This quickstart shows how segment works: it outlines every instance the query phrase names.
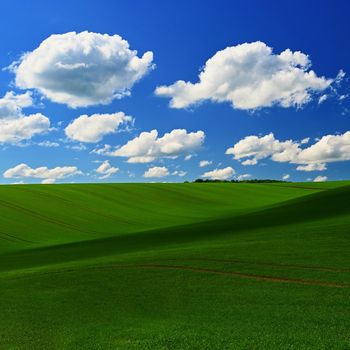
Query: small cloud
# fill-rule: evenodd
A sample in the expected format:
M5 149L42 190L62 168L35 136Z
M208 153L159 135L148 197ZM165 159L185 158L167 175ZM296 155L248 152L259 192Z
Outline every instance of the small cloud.
M20 145L21 141L30 140L33 136L45 133L50 131L50 122L47 117L40 113L26 115L23 111L24 108L33 107L34 103L30 91L23 94L17 94L11 91L6 93L4 97L0 98L0 144L6 143Z
M83 151L88 149L89 148L85 145L81 143L80 144L68 145L65 146L66 149L71 149L75 151Z
M240 181L249 179L253 176L250 174L242 174L238 176L237 175L237 180Z
M318 177L314 178L313 182L324 182L328 180L328 177L326 176L316 176Z
M50 178L46 179L42 180L42 182L40 183L45 184L52 184L56 182L56 179L52 178Z
M108 178L119 171L119 168L111 166L108 160L107 160L103 162L102 163L96 170L95 168L95 172L101 175L99 178L100 179L104 179Z
M116 112L118 113L106 114L94 114L90 116L86 115L82 115L75 119L65 128L65 132L68 138L74 141L77 141L89 143L95 143L101 141L104 136L108 134L116 133L120 125L124 124L133 123L133 118L124 114L123 112Z
M165 167L150 167L143 175L143 177L148 178L158 178L165 177L169 175L169 170Z
M219 169L215 169L211 171L205 173L200 176L203 178L208 178L214 180L226 180L230 178L235 174L235 170L231 167L225 167L227 168Z
M212 164L212 161L205 160L201 160L199 163L199 167L204 167Z
M241 164L245 166L256 165L258 162L256 158L251 158L253 159L247 159L243 161L242 162Z
M309 137L305 138L300 141L301 144L305 144L309 143L310 139Z
M297 166L296 170L301 171L308 171L306 172L315 171L323 171L327 170L327 168L326 164L322 163L309 163L311 164L301 165Z
M36 144L41 147L54 148L59 147L60 145L59 143L46 140L38 143Z
M187 175L187 172L185 171L179 171L178 170L174 171L171 175L176 176L183 177Z
M319 105L326 101L328 97L328 95L324 94L323 95L319 97L318 102Z
M12 168L7 169L3 174L4 178L20 178L18 179L27 178L35 178L42 179L42 183L52 183L59 179L63 179L77 175L82 175L82 173L77 167L73 166L69 166L57 167L50 169L46 166L35 168L30 167L26 164L22 163Z

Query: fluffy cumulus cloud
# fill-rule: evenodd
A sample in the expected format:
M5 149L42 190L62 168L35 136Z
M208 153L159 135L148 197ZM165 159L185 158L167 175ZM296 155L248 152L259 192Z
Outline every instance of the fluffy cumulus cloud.
M282 177L283 180L286 181L289 179L290 179L290 175L288 174L284 174Z
M143 132L138 136L128 142L124 145L118 148L113 148L109 145L105 145L104 148L94 150L93 152L102 155L121 157L127 157L129 163L148 163L160 158L175 158L181 155L189 154L199 149L203 144L205 137L204 131L188 132L184 129L174 129L169 133L165 133L162 137L158 137L158 130L153 130L149 132Z
M185 108L209 99L214 102L230 102L233 108L245 110L250 110L277 105L283 107L301 106L309 102L315 93L320 94L330 86L336 79L328 79L322 76L318 76L314 71L310 70L311 62L307 55L299 51L292 52L289 48L277 55L271 48L261 41L229 47L218 52L206 62L203 69L199 75L199 81L195 83L180 80L169 86L159 86L155 92L158 96L171 97L170 106L174 108Z
M143 175L143 177L148 178L158 178L165 177L169 175L169 170L165 167L161 167L155 166L157 167L152 167L147 170Z
M104 136L108 134L115 133L118 129L121 124L126 123L133 123L133 117L127 116L122 112L117 113L107 114L94 114L90 116L86 115L82 115L75 119L65 128L65 132L68 138L75 141L86 142L93 143L101 141Z
M204 167L212 164L212 161L204 160L203 160L199 162L199 166L202 167Z
M326 135L319 139L316 143L305 149L300 153L298 159L305 163L326 163L340 161L350 160L350 131L348 131L343 134L335 135Z
M10 143L14 144L24 140L30 139L35 135L43 133L48 131L50 127L50 122L48 118L40 113L25 115L23 111L24 108L33 106L33 101L30 91L23 94L16 94L13 92L7 92L4 97L0 98L0 143Z
M99 179L104 179L108 178L119 171L119 168L111 166L108 160L102 162L100 166L96 169L95 170L96 173L100 174Z
M301 141L295 141L291 140L283 141L276 139L272 133L264 136L248 136L239 141L232 147L226 150L226 154L233 155L234 159L242 161L242 165L250 165L257 164L259 160L269 158L277 162L285 162L298 164L297 170L302 171L322 171L327 169L326 163L350 160L350 130L343 134L335 135L326 135L319 139L312 145L305 147L305 142Z
M5 171L2 175L6 178L14 178L18 179L31 178L42 179L42 183L54 183L58 179L65 179L65 178L77 175L81 175L82 173L77 167L73 166L69 166L57 167L50 169L46 166L44 167L32 168L26 164L23 163L16 166Z
M14 62L10 68L16 75L15 83L18 87L24 89L35 89L52 101L65 104L73 108L101 104L108 104L114 99L128 95L135 82L142 78L153 66L153 53L149 51L138 57L137 51L129 49L129 43L118 35L109 35L84 31L80 33L72 32L61 34L52 35L43 41L35 50L25 53L18 62Z
M318 177L314 178L313 182L323 182L327 181L328 177L327 179L327 176L316 176Z
M235 174L235 170L231 167L227 167L225 168L219 169L215 169L211 171L206 172L200 176L203 178L206 178L214 180L226 180L230 178Z
M258 160L270 157L277 161L288 161L294 158L299 153L299 144L290 140L282 142L276 139L272 133L261 137L253 135L244 138L238 142L232 147L226 150L226 154L233 155L235 159L240 160L245 158L249 159L244 160L242 164L245 165L253 165L257 164Z

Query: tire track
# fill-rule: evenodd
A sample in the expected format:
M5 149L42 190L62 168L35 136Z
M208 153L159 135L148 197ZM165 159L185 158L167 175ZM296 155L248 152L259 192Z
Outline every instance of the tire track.
M112 265L98 266L90 266L79 268L71 268L41 273L34 273L34 277L39 276L59 274L69 273L87 270L91 270L102 271L110 269L148 269L171 270L186 271L198 273L209 274L238 277L244 279L269 282L289 283L303 285L307 285L337 288L348 288L348 285L332 282L316 280L308 280L300 278L277 277L275 276L252 274L248 274L235 271L225 271L207 268L200 268L181 265L146 264L130 264L126 265L122 264L121 265L113 264ZM15 280L33 277L32 273L29 275L24 275L19 277L7 278L9 280Z
M350 269L347 269L317 266L304 265L282 264L263 262L260 261L256 262L242 260L236 259L225 259L205 258L187 258L183 259L164 259L164 261L182 261L186 260L187 261L220 262L224 263L241 264L254 265L259 266L282 267L300 269L304 269L323 272L350 272Z
M131 224L135 223L131 221L121 217L110 214L108 214L95 210L90 207L81 205L76 201L71 200L63 197L59 195L52 193L45 192L40 190L33 190L26 188L21 188L22 191L24 191L28 192L32 194L41 196L45 198L52 198L52 199L61 201L66 204L72 205L75 208L88 212L92 213L98 216L101 216L106 218L111 219L117 223L121 222L125 224ZM92 197L97 197L94 192L88 191L86 189L83 193L88 194Z
M36 242L24 239L17 236L6 233L2 231L0 231L0 235L6 236L1 238L12 242L18 242L18 241L22 242L29 243L33 244L36 243Z
M40 220L54 225L63 227L84 233L99 234L103 234L103 232L100 232L92 230L86 229L82 229L79 227L60 220L54 219L31 210L20 206L15 204L13 204L3 200L0 200L0 205L7 208L12 209L30 216Z
M174 270L185 270L195 272L216 274L219 275L224 275L235 276L246 279L251 279L263 281L277 282L290 283L302 284L307 285L315 285L328 287L343 288L347 288L347 285L330 282L321 281L317 280L309 280L298 278L279 277L264 275L251 274L247 274L239 272L231 271L223 271L214 269L202 268L198 268L180 265L154 265L135 265L135 267L146 268L154 268Z

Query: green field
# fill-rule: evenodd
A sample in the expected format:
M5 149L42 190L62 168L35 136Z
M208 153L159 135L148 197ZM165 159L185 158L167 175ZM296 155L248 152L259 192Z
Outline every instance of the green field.
M318 349L350 349L350 182L328 182L324 183L286 183L264 184L225 183L185 184L82 184L60 185L16 185L0 186L0 349L151 349L209 349Z

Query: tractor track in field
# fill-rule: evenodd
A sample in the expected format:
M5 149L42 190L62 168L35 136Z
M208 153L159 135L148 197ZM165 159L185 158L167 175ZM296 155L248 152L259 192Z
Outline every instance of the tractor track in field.
M30 274L12 278L6 278L9 280L15 280L28 278L35 276L51 275L69 273L87 270L92 270L101 271L111 269L152 269L167 270L188 271L198 273L219 275L228 276L233 276L245 279L260 281L288 283L303 285L308 285L338 288L349 288L349 285L331 282L316 280L310 280L299 278L292 278L275 276L242 273L235 271L225 271L207 268L201 268L182 265L145 264L120 264L122 265L112 264L114 265L96 266L89 266L78 268L69 268L47 272L31 273Z
M77 226L60 220L54 219L45 215L36 212L18 205L2 200L0 200L0 206L6 207L17 211L23 213L32 217L40 220L54 225L63 227L74 230L79 232L93 234L101 234L102 232L95 231L93 230L81 229L81 228Z
M21 191L28 192L32 194L41 196L45 198L49 197L63 202L63 203L71 205L75 208L80 209L87 212L93 213L93 214L107 218L117 222L117 223L122 222L126 224L132 224L133 222L124 218L123 218L110 214L103 213L99 211L91 209L90 207L81 205L75 201L65 198L59 195L37 190L33 190L26 188L21 188ZM91 196L95 194L92 192L88 192Z
M209 262L214 262L234 264L241 264L261 266L277 267L284 268L304 269L309 270L324 272L350 272L350 269L342 268L336 268L319 266L301 265L286 264L280 263L282 264L275 263L256 261L257 262L235 259L226 259L204 258L188 258L180 260L181 259L164 259L164 261L184 261L184 260L188 261Z
M0 232L0 239L3 240L11 242L18 242L14 239L13 238L13 237L9 235L2 232Z
M36 242L24 239L25 238L21 238L2 231L0 231L0 237L1 239L13 242L21 242L30 243L32 244L37 243ZM2 238L1 236L2 234Z
M216 274L219 275L228 275L235 276L246 279L251 279L263 281L293 283L308 285L314 285L339 288L345 288L349 286L333 282L328 282L316 280L309 280L298 278L278 277L265 275L249 274L233 271L223 271L214 269L206 268L201 268L179 265L156 265L138 265L138 267L143 268L154 268L174 270L184 270L196 272Z

